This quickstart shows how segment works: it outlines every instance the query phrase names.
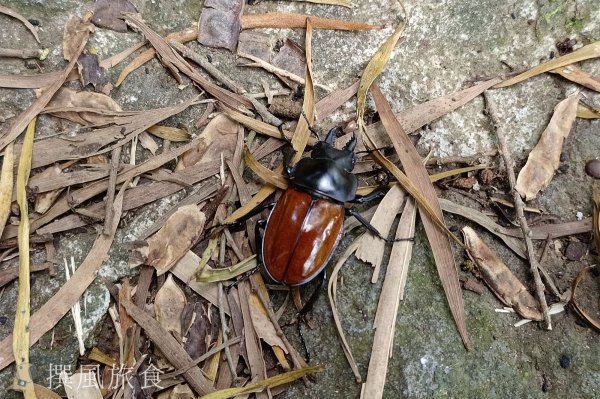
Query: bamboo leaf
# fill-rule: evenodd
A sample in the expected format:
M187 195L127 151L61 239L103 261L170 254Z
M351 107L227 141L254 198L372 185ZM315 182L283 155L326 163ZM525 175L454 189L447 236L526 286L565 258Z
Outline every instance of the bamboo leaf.
M550 71L550 72L558 74L564 78L571 81L579 84L591 90L595 91L600 92L600 79L584 71L578 67L574 65L567 65Z
M5 147L3 159L2 168L0 172L0 237L1 237L7 220L10 213L10 209L12 200L13 184L14 153L14 144L11 142Z
M29 242L30 228L26 188L30 173L33 142L37 117L34 117L28 125L20 157L17 176L17 189L16 193L17 201L20 211L20 222L18 231L19 263L19 274L18 295L13 333L13 350L16 366L16 372L13 384L13 389L23 392L26 399L35 398L34 387L30 372L29 355L30 337L29 333L30 311L30 263Z
M600 56L600 41L585 46L573 52L563 56L550 60L514 77L494 86L494 88L501 88L510 86L540 74L546 72L577 62Z
M316 373L323 369L319 366L313 366L280 374L246 386L238 388L229 388L213 392L203 396L199 399L225 399L248 393L252 393L261 392L268 388L274 388L278 386L292 382L309 374Z
M252 155L250 151L247 146L244 146L244 157L245 161L250 169L255 173L266 183L272 186L285 190L288 185L286 179L279 173L270 170L259 163Z
M254 269L257 267L256 255L253 255L232 266L225 268L214 269L205 267L197 278L197 282L210 283L229 280Z
M365 30L380 29L380 26L363 23L351 22L342 20L323 18L315 16L302 14L275 12L271 12L266 14L248 14L242 15L242 29L271 28L304 28L309 18L316 29L354 30Z

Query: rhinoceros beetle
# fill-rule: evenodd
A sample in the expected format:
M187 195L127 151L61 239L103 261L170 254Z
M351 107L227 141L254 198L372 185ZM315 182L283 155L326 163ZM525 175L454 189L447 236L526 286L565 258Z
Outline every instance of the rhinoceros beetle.
M342 128L337 127L330 130L324 140L318 142L313 146L310 157L301 159L296 165L285 169L289 186L278 200L252 213L257 214L261 209L272 208L268 218L258 221L256 225L257 253L259 266L273 281L290 286L304 285L319 275L324 276L324 270L342 236L344 220L346 215L354 216L375 235L384 239L376 229L355 210L345 207L345 203L363 203L382 196L385 191L377 190L367 196L357 195L358 180L352 171L356 162L355 148L357 143L355 135L341 150L334 147L336 134ZM315 298L310 298L311 305Z

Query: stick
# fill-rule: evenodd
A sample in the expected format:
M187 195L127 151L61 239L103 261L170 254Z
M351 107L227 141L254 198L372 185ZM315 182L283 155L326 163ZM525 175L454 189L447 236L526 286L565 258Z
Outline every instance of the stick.
M226 320L223 303L223 286L222 282L218 282L218 305L222 331L223 337L223 341L226 342L228 341L227 332L227 325ZM224 349L226 360L232 376L233 376L234 380L237 378L236 368L234 364L229 346L225 346Z
M526 245L527 253L530 264L531 272L534 278L536 294L540 302L548 330L552 330L552 326L547 303L544 294L544 286L541 280L539 270L540 266L537 260L534 250L531 238L531 233L524 215L524 204L520 195L515 189L516 179L513 167L514 164L506 143L503 128L498 117L495 103L486 89L484 95L491 120L495 126L498 139L499 151L503 158L507 172L515 206L518 218Z
M112 228L111 224L113 211L113 205L115 193L117 176L119 167L121 153L122 147L119 146L112 150L111 159L109 178L108 181L106 208L105 206L105 217L103 230L103 234L108 235Z
M36 58L40 60L46 59L49 53L49 49L18 49L0 48L0 57L18 58L25 59Z

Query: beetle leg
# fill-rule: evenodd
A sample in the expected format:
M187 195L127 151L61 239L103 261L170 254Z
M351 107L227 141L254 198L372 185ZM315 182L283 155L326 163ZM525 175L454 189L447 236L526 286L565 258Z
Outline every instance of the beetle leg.
M345 208L346 213L350 216L353 216L374 235L379 238L387 242L408 241L414 241L414 237L408 238L399 238L391 240L383 237L379 231L367 220L358 212L351 208Z
M363 196L359 195L356 195L354 199L348 202L355 203L365 203L373 201L382 197L386 194L387 190L386 190L382 188L375 190L368 194Z
M321 292L325 285L326 279L326 269L323 269L315 279L320 280L317 286L312 294L306 303L303 307L299 312L299 317L304 317L313 307Z

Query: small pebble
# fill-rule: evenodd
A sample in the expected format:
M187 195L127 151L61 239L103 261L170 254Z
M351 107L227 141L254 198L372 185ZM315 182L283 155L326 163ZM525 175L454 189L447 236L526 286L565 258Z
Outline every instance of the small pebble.
M584 256L587 251L587 244L580 242L570 242L567 247L565 251L565 255L568 260L575 261L579 261Z
M563 354L560 359L560 365L563 369L567 369L569 368L571 364L571 360L569 356L565 354Z
M600 178L600 160L596 159L587 162L585 168L585 172L591 177L596 178Z
M0 326L4 326L8 321L8 317L6 316L0 316Z
M576 215L576 219L580 221L581 220L583 220L584 216L582 212L577 212Z

